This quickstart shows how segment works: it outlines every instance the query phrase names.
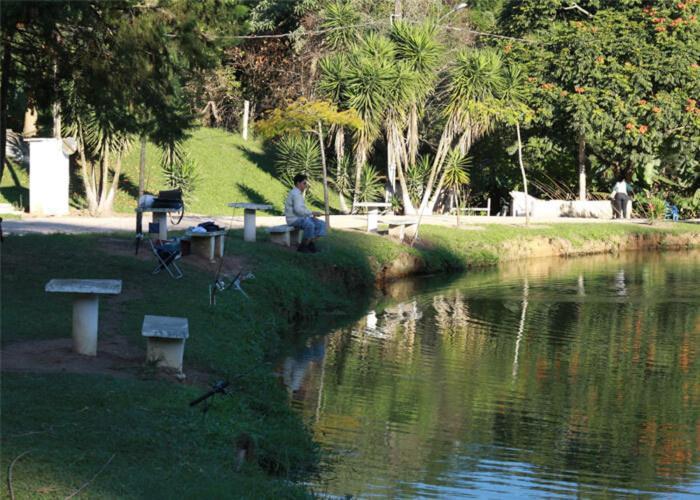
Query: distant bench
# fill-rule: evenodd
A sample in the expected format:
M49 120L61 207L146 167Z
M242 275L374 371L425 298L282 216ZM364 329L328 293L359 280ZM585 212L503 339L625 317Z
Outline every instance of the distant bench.
M400 241L404 240L406 233L406 229L411 229L414 233L418 225L418 221L414 220L403 220L401 221L389 221L383 222L388 225L389 229L388 230L389 235L397 237Z
M273 243L285 246L290 247L293 242L300 244L302 240L302 231L298 228L287 225L280 225L266 228L266 232L270 235L270 241Z
M459 211L465 215L465 216L471 213L480 213L487 216L491 214L491 201L488 197L486 207L465 207L459 208ZM457 206L449 212L454 213L458 212L457 211Z

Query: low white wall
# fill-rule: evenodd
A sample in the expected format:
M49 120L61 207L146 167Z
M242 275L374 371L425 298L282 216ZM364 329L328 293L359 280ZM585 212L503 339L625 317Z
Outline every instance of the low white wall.
M531 217L553 218L554 217L574 217L589 218L612 219L613 215L613 206L611 200L591 200L581 201L577 200L573 201L569 200L540 200L528 194L528 210ZM525 196L523 192L511 192L511 215L516 216L525 216ZM627 218L631 218L632 208L632 201L630 200L627 207Z

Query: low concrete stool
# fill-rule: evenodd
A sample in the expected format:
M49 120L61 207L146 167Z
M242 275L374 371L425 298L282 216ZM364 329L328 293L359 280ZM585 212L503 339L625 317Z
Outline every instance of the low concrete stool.
M292 242L300 244L302 240L302 232L300 229L287 225L279 225L265 229L269 233L271 242L277 244L290 247Z
M155 361L159 367L173 368L181 373L182 369L185 341L189 337L188 328L188 322L187 318L172 317L145 315L142 328L142 336L147 337L147 361Z
M45 291L53 293L68 293L74 295L73 308L73 324L72 329L73 349L80 354L96 357L97 349L99 303L99 295L115 295L121 293L122 285L122 280L84 279L53 279L45 285Z
M219 231L215 231L202 233L187 231L186 235L190 237L191 245L191 253L197 255L204 257L213 262L216 257L223 257L224 253L224 247L225 233L224 229Z

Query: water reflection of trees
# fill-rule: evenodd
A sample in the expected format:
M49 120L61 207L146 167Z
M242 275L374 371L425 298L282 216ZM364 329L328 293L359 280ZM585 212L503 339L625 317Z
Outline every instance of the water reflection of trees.
M675 259L663 258L620 260L598 263L572 261L532 272L499 270L496 278L487 275L431 297L420 297L377 313L374 328L383 331L381 336L366 335L366 323L329 337L324 392L316 432L322 442L325 433L344 425L347 439L334 442L355 452L335 466L344 470L337 492L354 492L381 476L389 485L402 480L439 484L455 462L449 459L455 454L469 455L476 472L482 459L529 463L542 480L558 479L581 484L580 493L594 487L652 490L681 481L697 463L700 450L700 317L697 306L686 299L688 280L698 283L700 269L677 254ZM625 295L619 294L621 276L624 281Z

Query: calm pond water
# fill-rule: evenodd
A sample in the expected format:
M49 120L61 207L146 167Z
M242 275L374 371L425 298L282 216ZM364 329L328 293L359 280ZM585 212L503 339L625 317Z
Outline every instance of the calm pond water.
M483 272L471 272L447 284L443 278L398 283L357 325L312 340L279 366L295 407L302 413L324 451L323 475L312 486L318 494L392 497L611 496L642 495L671 496L700 495L700 251L530 261Z

